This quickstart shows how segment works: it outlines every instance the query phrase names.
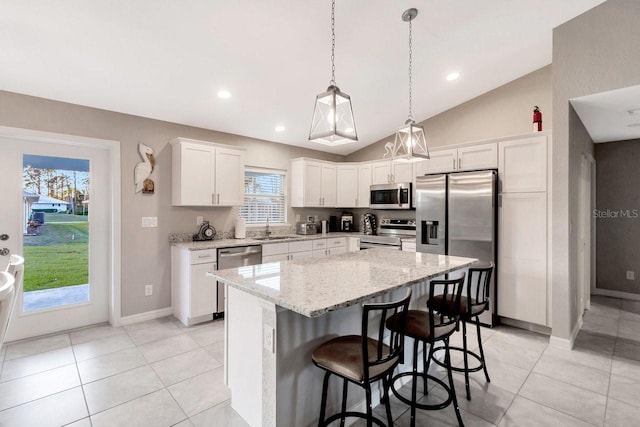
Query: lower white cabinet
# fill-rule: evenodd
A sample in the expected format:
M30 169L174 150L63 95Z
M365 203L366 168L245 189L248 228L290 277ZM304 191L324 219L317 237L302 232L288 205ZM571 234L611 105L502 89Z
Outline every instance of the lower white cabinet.
M216 249L190 250L174 246L172 250L172 307L174 316L186 325L190 325L211 320L212 314L216 311L217 285L216 281L206 276L207 272L216 270L216 260L217 254Z
M401 247L402 251L411 252L416 252L416 242L405 242L403 241L401 245Z
M347 252L347 237L338 237L334 238L321 239L313 240L313 257L323 257Z
M500 195L498 254L498 312L500 316L541 325L551 326L547 315L548 290L547 275L547 192L533 192L531 193L512 193Z
M285 242L265 244L262 245L263 252L262 253L262 262L264 263L284 261L303 258L312 256L312 241L308 240L303 241L291 242Z
M359 251L360 249L360 238L358 237L350 237L348 238L347 239L347 250L348 252L352 252Z

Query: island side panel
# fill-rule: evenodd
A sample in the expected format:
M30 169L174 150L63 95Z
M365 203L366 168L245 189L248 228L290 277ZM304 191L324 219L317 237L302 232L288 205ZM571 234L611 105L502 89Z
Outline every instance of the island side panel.
M293 427L317 425L320 407L324 371L314 365L311 356L314 349L321 344L337 336L346 335L361 335L362 308L360 303L350 307L330 312L320 317L310 318L288 310L277 310L277 416L277 427ZM342 394L342 380L332 375L327 403L327 415L336 412L339 407ZM364 390L350 383L348 393L348 410L365 411ZM412 285L413 294L411 308L425 309L428 290L428 282ZM406 290L402 287L370 302L386 302L403 298ZM372 399L375 406L379 401L381 382L372 386ZM405 361L409 363L412 359L411 351L413 343L411 339L405 341ZM405 363L397 368L402 371L410 369L409 365ZM377 333L374 326L368 335L375 337Z
M262 327L263 307L260 299L230 286L227 286L226 304L228 309L225 315L225 325L227 341L227 361L225 368L227 376L228 386L231 390L231 407L251 426L259 427L263 425L262 411L263 381Z

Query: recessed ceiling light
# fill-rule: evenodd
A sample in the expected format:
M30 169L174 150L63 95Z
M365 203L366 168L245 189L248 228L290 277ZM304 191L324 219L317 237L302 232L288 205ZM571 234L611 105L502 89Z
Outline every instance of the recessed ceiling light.
M460 77L460 73L458 72L451 72L446 76L446 80L448 81L452 81L455 80Z
M628 110L628 114L631 115L640 115L640 108L635 108Z
M219 90L217 94L219 98L223 99L227 99L231 97L231 93L229 91L225 90Z
M286 127L282 125L279 125L275 127L275 131L278 132L282 132L286 130Z
M629 127L640 127L640 122L635 122L637 123L632 123L627 126Z

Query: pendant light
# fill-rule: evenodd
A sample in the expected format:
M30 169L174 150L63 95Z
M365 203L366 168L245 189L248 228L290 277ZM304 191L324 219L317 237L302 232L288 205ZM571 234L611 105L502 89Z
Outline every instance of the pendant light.
M331 51L331 77L330 84L326 91L317 96L308 140L326 145L334 146L357 141L357 136L351 103L350 96L340 91L335 82L335 0L332 0L331 21L332 44Z
M412 114L412 20L418 15L418 9L412 8L405 11L402 15L402 20L409 23L409 115L404 125L399 128L396 134L392 154L393 160L403 160L413 162L425 159L429 159L429 153L426 139L423 127L415 123Z

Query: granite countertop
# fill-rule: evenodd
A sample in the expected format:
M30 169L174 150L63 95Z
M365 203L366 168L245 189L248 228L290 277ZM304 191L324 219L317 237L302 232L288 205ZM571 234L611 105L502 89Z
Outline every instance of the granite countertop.
M287 239L279 238L277 239L263 240L253 238L239 239L217 239L209 241L172 241L171 245L183 248L190 251L195 250L213 249L227 247L232 247L252 245L258 245L299 241L341 237L360 237L361 233L339 232L331 232L324 236L320 233L311 235L294 235L296 234L286 235Z
M443 275L448 272L465 267L477 261L477 259L421 253L413 253L376 248L321 258L306 258L298 260L269 263L259 265L207 272L207 275L246 292L308 317L318 317L330 311L350 306L372 298L398 288Z

